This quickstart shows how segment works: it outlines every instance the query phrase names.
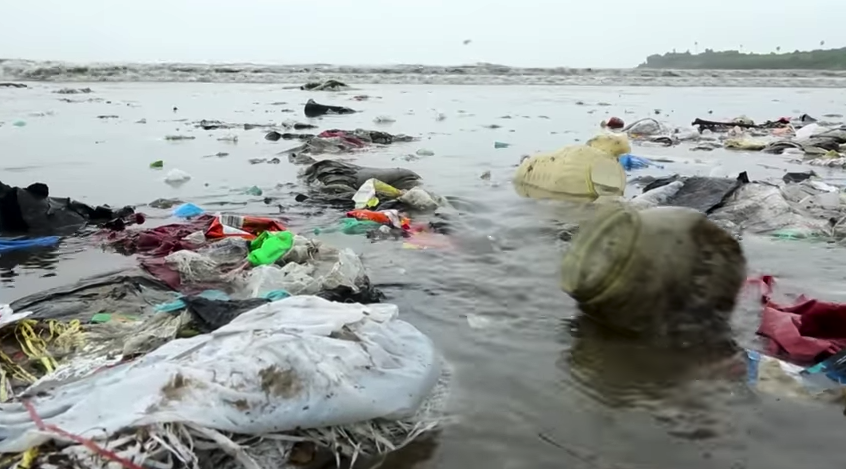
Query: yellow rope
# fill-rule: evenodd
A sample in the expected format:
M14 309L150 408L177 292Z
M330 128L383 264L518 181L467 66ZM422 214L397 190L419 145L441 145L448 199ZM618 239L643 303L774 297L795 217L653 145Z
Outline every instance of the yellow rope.
M58 364L48 350L48 346L64 350L68 350L83 343L82 327L79 320L73 320L65 324L55 320L49 320L43 323L33 320L22 320L15 324L13 332L22 352L31 360L40 361L47 375L55 370ZM2 351L0 349L0 362L4 366L0 374L0 403L8 399L8 391L11 387L8 380L10 376L18 380L29 383L33 383L38 379L27 371Z
M44 367L47 373L52 373L55 369L57 365L52 357L47 350L47 344L35 331L33 327L38 325L37 321L27 320L23 320L18 323L15 333L22 350L29 358L40 361Z
M21 461L18 465L18 469L31 469L33 464L38 456L38 447L33 447L24 452L22 455Z

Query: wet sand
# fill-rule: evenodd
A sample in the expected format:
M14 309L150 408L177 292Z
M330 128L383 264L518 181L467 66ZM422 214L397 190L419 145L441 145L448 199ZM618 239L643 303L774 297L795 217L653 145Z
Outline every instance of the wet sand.
M753 394L742 384L691 382L656 398L627 383L603 381L602 369L627 358L572 336L567 321L577 313L573 302L559 290L559 266L564 245L557 236L568 210L559 202L520 199L507 182L520 156L590 138L601 119L616 114L629 122L661 110L662 119L681 126L698 117L729 118L744 114L761 121L794 114L846 114L846 92L841 90L701 88L360 85L346 93L303 92L278 85L107 83L30 83L30 89L0 89L0 175L6 184L25 185L37 180L47 183L55 195L72 196L90 203L143 204L162 197L177 197L206 207L254 213L281 214L289 219L292 229L306 232L337 220L337 212L300 206L290 198L298 168L290 163L250 165L249 158L270 158L296 142L267 142L263 130L199 130L187 122L206 119L263 124L290 119L305 121L301 108L307 99L357 108L363 113L312 120L322 129L362 127L421 136L421 140L357 154L353 160L360 165L406 167L420 173L431 190L458 199L462 208L452 249L419 251L402 249L401 243L334 234L322 235L320 239L361 252L374 280L400 308L402 316L433 338L455 368L450 407L458 420L434 437L392 456L390 467L443 468L745 468L844 467L846 454L839 450L843 420L842 409ZM753 272L777 275L783 290L834 300L846 300L845 248L833 245L746 237L744 245ZM80 240L63 243L61 250L26 260L0 257L0 301L5 302L40 290L135 263L129 258L84 246ZM726 175L746 170L752 180L807 169L784 156L723 151L692 152L684 145L673 148L634 147L634 155L675 159L661 168L631 174L711 174L718 165ZM752 344L758 323L755 307L743 306L736 313L739 342ZM172 188L161 181L171 167L189 172L194 178L182 187ZM813 168L833 184L845 184L843 171ZM66 86L93 88L92 94L60 95L52 92ZM572 350L592 355L576 361L594 368L573 371ZM166 222L167 212L142 207L158 223ZM242 190L256 184L266 192L262 197L246 196ZM196 136L195 140L168 142L163 137L175 134ZM380 114L397 120L383 127L372 122ZM435 154L405 161L420 148L432 150ZM148 169L151 161L165 160L165 171ZM217 140L225 135L238 135L237 144ZM511 143L510 148L494 149L494 141ZM365 94L373 98L360 102L351 97ZM486 170L492 172L490 182L479 178ZM226 151L227 157L206 157Z

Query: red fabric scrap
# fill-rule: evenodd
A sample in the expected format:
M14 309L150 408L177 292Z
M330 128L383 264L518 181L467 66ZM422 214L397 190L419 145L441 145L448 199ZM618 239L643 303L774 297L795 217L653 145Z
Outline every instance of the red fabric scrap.
M765 287L762 296L763 311L758 333L771 339L771 348L768 352L774 355L781 356L792 362L802 364L815 364L835 354L846 347L846 304L824 302L800 296L793 305L781 305L771 301L770 296L773 281L772 277L768 276L761 279L761 284Z
M215 217L208 215L203 215L187 223L169 224L146 230L130 230L109 233L106 242L120 251L128 254L143 253L155 257L162 257L174 252L185 249L193 249L197 247L183 240L186 236L197 231L203 231L207 229Z
M318 134L318 138L339 138L352 145L359 147L363 147L367 145L367 143L357 137L350 135L343 131L339 130L328 130Z

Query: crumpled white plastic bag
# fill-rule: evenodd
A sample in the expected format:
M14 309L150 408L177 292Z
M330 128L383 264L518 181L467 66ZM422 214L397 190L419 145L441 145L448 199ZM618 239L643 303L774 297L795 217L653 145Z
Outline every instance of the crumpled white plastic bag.
M347 248L332 254L333 263L325 259L313 261L322 267L327 265L332 267L320 269L313 263L301 264L290 262L282 267L274 265L259 266L249 271L246 278L246 287L252 297L259 297L268 292L276 290L285 290L292 295L312 295L324 290L328 290L343 286L349 287L353 292L359 292L366 278L366 270L358 255L352 249ZM329 253L325 251L324 256Z
M169 171L165 177L164 182L168 184L180 184L189 181L192 177L190 174L184 171L177 168L174 168Z
M245 434L262 434L351 424L381 418L395 420L413 416L434 388L441 373L440 359L429 338L406 322L397 319L397 306L388 304L361 305L331 302L311 295L278 300L245 313L215 332L186 339L176 339L134 362L101 371L34 397L30 401L45 423L82 437L102 439L126 428L166 422L186 422L215 430ZM0 453L16 453L44 443L58 435L39 432L22 403L0 404Z

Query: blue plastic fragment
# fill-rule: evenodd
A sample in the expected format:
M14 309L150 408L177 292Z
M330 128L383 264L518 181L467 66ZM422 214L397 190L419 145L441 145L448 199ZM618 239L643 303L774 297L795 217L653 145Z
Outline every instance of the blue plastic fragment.
M185 203L174 209L173 215L180 218L189 218L201 215L205 213L203 209L191 203Z
M4 239L0 238L0 253L36 247L47 247L57 245L60 241L60 237L54 236L44 237L16 239Z

